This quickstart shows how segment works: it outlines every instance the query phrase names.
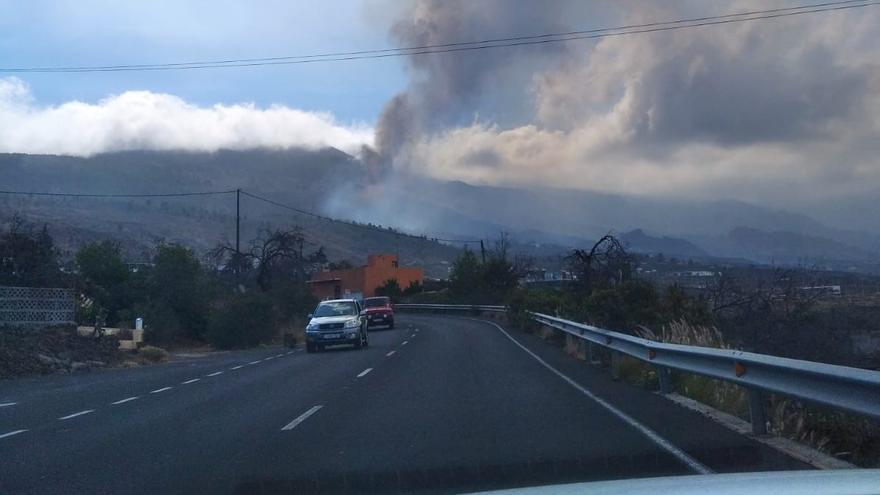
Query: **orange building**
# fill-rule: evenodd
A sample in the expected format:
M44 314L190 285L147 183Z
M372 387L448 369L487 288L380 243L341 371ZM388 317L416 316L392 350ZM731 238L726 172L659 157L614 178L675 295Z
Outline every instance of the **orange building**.
M372 297L376 295L374 291L390 279L396 279L401 289L406 289L413 282L423 283L423 269L419 267L400 267L398 256L391 254L368 255L367 265L351 269L325 270L314 274L310 282L312 293L320 299Z

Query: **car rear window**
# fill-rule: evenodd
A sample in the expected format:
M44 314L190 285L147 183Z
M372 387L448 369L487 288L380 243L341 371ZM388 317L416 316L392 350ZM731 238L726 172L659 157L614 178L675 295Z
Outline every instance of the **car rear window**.
M387 306L389 302L389 298L385 297L379 297L375 298L368 298L364 300L364 304L366 308L380 307Z

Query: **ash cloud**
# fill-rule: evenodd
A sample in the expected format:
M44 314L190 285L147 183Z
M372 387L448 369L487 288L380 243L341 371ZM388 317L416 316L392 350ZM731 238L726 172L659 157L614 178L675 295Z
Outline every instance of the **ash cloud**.
M411 77L407 90L389 103L377 128L380 157L397 169L441 179L457 179L480 184L565 186L619 193L701 198L728 197L784 206L806 196L836 197L880 188L880 165L873 150L880 137L880 8L869 8L727 25L528 47L407 58ZM400 46L550 32L772 8L789 4L749 1L646 4L639 2L570 2L513 4L499 0L469 2L424 0L400 11L389 32Z

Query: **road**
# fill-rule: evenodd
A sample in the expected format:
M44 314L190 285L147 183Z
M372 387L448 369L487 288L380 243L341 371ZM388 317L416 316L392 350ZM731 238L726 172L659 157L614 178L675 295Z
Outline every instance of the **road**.
M761 444L732 432L653 393L612 381L606 371L590 368L538 338L480 321L439 316L399 315L397 329L371 331L370 346L363 350L336 350L315 354L280 347L224 353L148 367L0 382L0 493L213 493L450 492L576 481L685 474L809 468Z

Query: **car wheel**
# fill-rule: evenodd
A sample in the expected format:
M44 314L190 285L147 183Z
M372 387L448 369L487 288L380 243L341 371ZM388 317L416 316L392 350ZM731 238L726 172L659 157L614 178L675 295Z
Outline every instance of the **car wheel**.
M369 334L368 330L365 329L363 336L363 343L364 347L368 347L369 345Z
M363 346L363 334L362 332L358 334L358 338L356 340L354 344L354 348L357 349L361 349Z
M316 345L312 343L307 343L306 345L306 349L307 353L312 353L316 352Z
M389 330L390 329L394 329L394 320L392 319L388 325Z

